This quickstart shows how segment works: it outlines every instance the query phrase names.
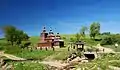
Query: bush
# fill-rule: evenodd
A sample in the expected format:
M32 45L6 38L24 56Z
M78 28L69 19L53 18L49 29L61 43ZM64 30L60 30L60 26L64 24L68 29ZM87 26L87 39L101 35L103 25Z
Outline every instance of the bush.
M114 43L114 41L112 37L110 36L105 36L102 38L101 45L110 45Z
M5 53L13 54L17 53L16 54L21 52L22 50L20 47L16 46L6 46L5 48L4 46Z
M120 35L118 34L113 34L109 35L103 35L102 38L101 45L111 45L115 43L116 43L120 44Z
M97 45L100 41L96 41L92 39L87 39L87 38L83 40L85 43L85 45L89 46L93 46Z
M111 35L115 43L116 43L116 42L120 44L120 35L118 34L114 34L116 35Z
M31 45L31 42L27 41L23 41L25 42L22 42L21 48L29 48L27 47Z
M3 50L4 49L1 45L0 48L0 50Z

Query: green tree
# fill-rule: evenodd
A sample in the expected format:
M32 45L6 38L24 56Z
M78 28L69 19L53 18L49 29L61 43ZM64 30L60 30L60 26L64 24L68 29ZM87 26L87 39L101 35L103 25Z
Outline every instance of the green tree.
M76 41L79 41L80 39L80 34L78 33L74 36L76 37Z
M23 33L23 39L22 37L23 41L29 40L27 39L31 38L25 33Z
M74 38L70 38L70 42L75 42L77 40Z
M106 35L102 38L101 43L101 45L110 45L114 43L114 41L113 37L109 35L110 36Z
M86 33L86 31L89 29L85 26L82 26L80 30L80 35L83 37L85 37Z
M24 32L20 30L16 30L16 36L15 34L16 38L15 36L16 40L17 41L15 41L17 45L20 45L24 38Z
M4 30L5 38L8 39L6 40L12 44L10 45L15 45L13 44L17 45L20 45L22 41L30 39L29 38L29 36L21 30L19 30L13 26L7 26L3 27L3 32Z
M96 35L99 35L100 33L100 24L97 22L93 22L90 26L90 37L94 39L95 39Z
M15 37L15 34L16 28L12 26L6 26L3 28L5 35L5 37L9 43L10 42L13 46L15 39L16 41Z
M110 35L112 33L108 32L105 32L101 33L101 35Z

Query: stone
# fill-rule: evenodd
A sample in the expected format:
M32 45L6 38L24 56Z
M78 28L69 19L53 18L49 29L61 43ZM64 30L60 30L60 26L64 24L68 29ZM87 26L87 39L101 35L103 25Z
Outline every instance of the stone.
M75 58L70 62L80 62L82 59L79 57L77 57Z

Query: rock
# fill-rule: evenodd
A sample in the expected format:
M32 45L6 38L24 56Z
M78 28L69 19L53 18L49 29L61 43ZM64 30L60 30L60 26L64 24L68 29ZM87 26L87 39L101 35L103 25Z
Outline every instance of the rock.
M89 61L87 60L82 60L81 62L85 63Z
M68 58L67 61L68 64L70 60L71 62L71 58Z
M81 68L77 68L76 70L81 70Z
M83 60L79 57L74 58L71 62L79 62Z

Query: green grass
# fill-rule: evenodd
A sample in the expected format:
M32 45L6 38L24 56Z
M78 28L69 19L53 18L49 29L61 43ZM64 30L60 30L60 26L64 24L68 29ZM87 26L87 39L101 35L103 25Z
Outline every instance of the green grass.
M16 56L19 57L27 59L40 60L42 60L47 57L56 53L58 53L56 51L48 50L49 51L43 50L33 50L31 51L27 49L13 48L16 50L14 50L10 48L9 50L5 51L5 53L11 54Z
M14 70L47 70L47 66L43 64L39 63L39 61L36 63L35 63L31 61L27 61L23 62L10 62L10 65L11 63L14 67Z
M98 70L98 66L100 69L101 70L112 70L108 67L111 66L120 67L120 61L116 61L112 62L109 61L115 60L119 60L120 58L120 54L108 54L104 53L106 54L101 54L101 57L99 58L97 58L87 63L82 63L78 65L77 64L77 68L85 68L85 70Z
M4 49L3 50L7 53L15 55L19 57L25 58L28 59L32 59L39 60L39 61L43 60L48 57L49 60L49 56L52 57L53 60L65 60L71 52L67 51L67 48L58 48L54 50L56 51L52 51L52 49L47 50L49 51L43 50L33 50L31 51L27 49L22 49L17 46L8 46L10 45L6 43L8 42L4 39L0 40L0 47ZM95 69L99 66L104 70L106 70L107 64L115 66L120 67L120 62L115 62L109 63L106 61L113 60L119 60L120 58L119 54L106 54L102 56L101 57L101 58L93 60L92 62L86 63L84 63L77 66L80 67L86 67L90 69L94 66L96 65L97 67L94 69L92 70L97 70ZM25 61L27 62L9 62L12 63L14 65L15 69L16 70L22 70L20 69L25 70L47 70L47 69L46 65L45 65L38 63L34 63L30 61ZM91 40L88 38L85 39L87 45L91 46L95 45L99 43L99 41L95 41ZM40 37L38 36L33 36L35 37L31 37L30 40L32 43L33 44L37 44L35 43L39 42ZM105 47L111 48L112 49L116 51L120 51L120 45L117 49L112 45L106 45ZM62 35L62 37L67 37L65 38L74 37L74 35L73 35ZM65 43L66 41L68 44L69 40L70 39L65 39Z
M55 53L54 51L50 50L51 51L41 50L33 50L32 52L27 50L25 51L25 50L20 53L16 54L18 56L23 58L32 59L37 59L42 60L47 57Z
M31 44L36 44L40 41L40 37L38 36L32 36L32 38L31 36L29 40L33 43Z
M118 61L119 60L111 62L110 63L111 65L116 67L120 67L120 60Z
M101 42L99 41L95 41L88 38L87 38L83 40L85 43L85 45L90 46L95 46Z
M56 60L64 60L69 56L72 51L68 51L67 48L60 48L62 49L57 49L58 53L52 55L53 59Z
M48 49L47 52L45 49L41 50L33 50L31 51L27 49L21 49L17 47L13 49L15 49L14 52L12 48L8 48L10 49L8 51L7 49L5 53L11 54L16 56L19 57L25 58L28 59L40 60L44 60L46 58L50 56L52 56L52 60L63 60L67 58L69 56L67 55L71 53L68 51L67 52L67 48L56 48L54 52L52 49ZM63 57L63 55L64 55L64 56Z
M110 48L117 52L120 52L120 44L116 49L114 45L104 45L104 47Z

